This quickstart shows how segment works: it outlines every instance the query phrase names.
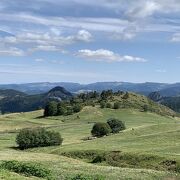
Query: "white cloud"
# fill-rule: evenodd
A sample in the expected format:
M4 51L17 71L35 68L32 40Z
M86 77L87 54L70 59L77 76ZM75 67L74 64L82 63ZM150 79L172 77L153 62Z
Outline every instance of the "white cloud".
M13 47L6 48L2 47L4 48L0 48L0 55L5 56L25 56L25 52L23 50Z
M135 3L134 1L134 6L131 6L128 10L126 14L129 17L134 19L139 18L137 19L141 18L139 19L145 18L152 15L157 11L161 8L160 7L158 3L154 1L150 1L151 0L147 1L142 1L138 3L137 0Z
M48 33L22 33L18 34L15 36L7 36L3 38L0 38L0 42L3 43L11 44L15 44L30 43L44 45L54 45L63 46L71 44L77 42L75 41L89 42L92 38L92 34L85 30L79 30L77 34L68 36L62 36L52 33L54 34Z
M28 50L29 52L42 51L57 51L63 53L64 53L64 50L55 46L50 46L46 45L48 46L44 45L38 45L38 46L31 48Z
M87 49L82 49L84 50L79 50L77 54L76 55L76 56L87 59L95 61L99 61L112 62L145 62L148 61L143 58L137 57L126 55L122 56L109 50L103 49L93 50L95 51Z
M38 58L34 60L37 62L44 62L45 60L41 58Z
M165 73L168 72L164 69L157 69L156 72L159 73Z
M20 33L15 36L10 36L2 37L1 36L0 41L3 46L9 47L19 45L23 45L24 48L26 48L27 52L42 51L57 51L62 53L66 53L65 49L64 51L64 46L67 46L73 44L77 42L89 42L92 40L92 36L91 33L85 30L79 30L76 35L63 36L59 35L59 33L58 32L48 33L28 33L30 32L24 33ZM19 55L22 54L23 54L21 49L21 52L19 49L15 48L14 51L17 50L15 51L19 50Z
M180 42L180 33L174 33L171 39L172 42Z
M91 33L87 32L89 31L84 30L80 30L77 35L76 37L77 39L78 40L86 42L88 42L92 40L92 36Z

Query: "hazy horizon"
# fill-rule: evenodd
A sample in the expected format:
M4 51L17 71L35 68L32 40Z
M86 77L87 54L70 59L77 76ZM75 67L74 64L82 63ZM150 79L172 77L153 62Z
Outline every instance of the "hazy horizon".
M57 82L53 81L55 82L51 81L52 82L48 81L50 82L41 81L43 82L39 81L40 82L36 81L38 82L27 82L11 83L0 83L0 85L5 85L16 84L14 85L29 84L48 83L52 84L55 83L71 83L85 85L97 83L126 83L139 84L150 83L165 84L179 84L180 82L174 82L170 83L164 82L136 82L120 81L99 81L89 82L85 83L81 82L65 81L55 81Z

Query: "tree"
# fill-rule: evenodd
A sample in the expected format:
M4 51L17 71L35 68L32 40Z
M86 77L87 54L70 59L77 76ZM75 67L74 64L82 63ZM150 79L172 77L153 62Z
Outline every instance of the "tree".
M113 91L111 90L110 90L105 91L104 89L101 93L101 95L100 95L102 100L105 100L109 97L113 95Z
M73 108L71 106L67 106L67 110L65 115L72 115L73 113Z
M106 108L112 108L112 104L111 103L107 103L106 106Z
M23 150L24 149L36 147L52 146L57 145L61 145L63 140L59 132L49 131L43 128L38 128L34 129L24 129L20 130L20 131L16 138L16 142L19 146L19 148Z
M49 116L53 116L57 115L57 102L53 101L51 102L49 102L46 106L44 111L44 115L45 117Z
M81 111L82 110L82 106L79 104L77 104L73 106L73 112L77 113Z
M102 137L102 136L110 134L111 130L110 126L106 123L95 123L91 131L91 133L93 136Z
M64 104L60 102L59 104L58 102L57 109L57 115L62 116L60 115L65 115L67 110L66 109L65 105Z
M100 102L100 107L103 108L107 107L106 106L106 103L103 101Z
M112 133L118 133L123 130L125 129L125 124L121 121L117 119L113 118L111 120L110 118L107 122L107 123L110 127L112 131Z
M120 103L119 102L115 102L114 105L113 109L114 108L115 109L119 109L120 107Z
M146 112L148 111L148 105L146 103L143 107L143 111Z
M129 97L129 93L127 91L123 97L123 99L128 99Z

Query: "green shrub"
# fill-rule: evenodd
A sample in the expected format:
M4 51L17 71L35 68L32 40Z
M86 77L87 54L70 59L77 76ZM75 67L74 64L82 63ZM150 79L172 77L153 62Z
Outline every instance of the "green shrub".
M67 110L65 115L71 115L75 112L73 112L73 109L70 105L69 107L68 105Z
M46 106L44 112L44 116L46 117L50 116L54 116L57 115L57 102L51 101L53 102L49 102Z
M26 162L10 161L3 161L1 165L1 168L14 172L19 173L21 173L27 176L34 176L47 179L49 180L54 179L52 176L52 174L50 170L46 168L39 164L32 163Z
M106 107L106 103L103 101L101 101L100 104L100 108L105 108Z
M125 124L121 121L117 119L113 118L111 120L110 118L107 122L110 127L112 131L112 133L118 133L123 130L125 129Z
M148 105L145 104L143 107L143 111L146 112L148 111Z
M107 103L106 106L106 108L112 108L112 104L111 103Z
M123 99L128 99L129 98L129 94L130 93L126 92L123 97Z
M113 108L115 109L119 109L120 107L120 103L119 102L115 102Z
M81 111L82 110L82 106L79 104L77 104L73 106L73 112L77 113Z
M19 133L16 138L16 142L21 150L29 148L37 147L52 146L57 145L61 145L63 140L61 137L60 133L51 131L48 131L43 128L38 128L36 129L22 129Z
M93 159L92 163L101 163L106 160L104 155L98 155Z
M91 132L93 136L102 137L102 136L110 134L111 130L110 126L106 123L98 123L94 124L94 125L91 131Z

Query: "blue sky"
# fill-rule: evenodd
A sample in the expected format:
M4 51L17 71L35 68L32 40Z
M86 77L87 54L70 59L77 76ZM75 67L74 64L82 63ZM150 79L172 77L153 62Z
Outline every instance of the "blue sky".
M118 81L141 82L166 82L170 83L179 82L180 48L180 0L174 0L90 0L33 0L29 1L19 0L0 0L0 83L17 83L40 82L74 82L87 83L101 81Z

